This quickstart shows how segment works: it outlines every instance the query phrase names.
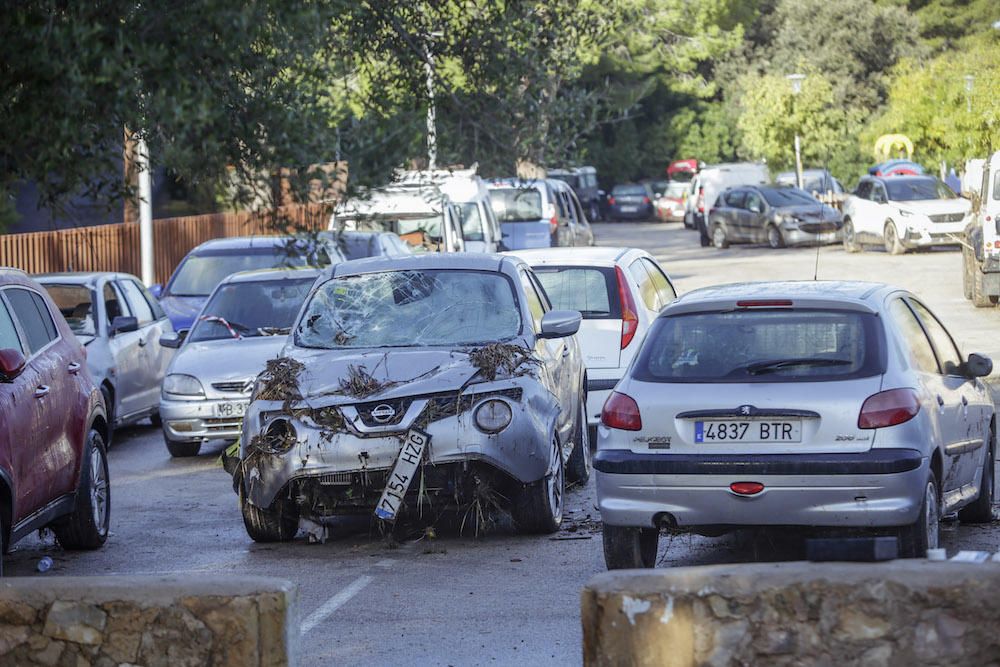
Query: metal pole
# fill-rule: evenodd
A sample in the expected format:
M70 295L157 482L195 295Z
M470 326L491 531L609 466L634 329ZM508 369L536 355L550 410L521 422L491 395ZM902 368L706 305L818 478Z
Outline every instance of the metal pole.
M429 47L425 47L425 68L427 79L427 92L428 98L427 121L427 146L428 168L430 171L436 169L437 150L436 139L436 113L434 89L434 71L433 56Z
M799 189L803 189L803 170L801 158L801 148L799 135L796 133L794 140L795 155L796 163L796 170L797 186Z
M139 217L140 235L140 249L141 279L148 286L152 285L155 281L153 236L151 179L148 150L144 139L140 137L136 143L136 163L138 174Z

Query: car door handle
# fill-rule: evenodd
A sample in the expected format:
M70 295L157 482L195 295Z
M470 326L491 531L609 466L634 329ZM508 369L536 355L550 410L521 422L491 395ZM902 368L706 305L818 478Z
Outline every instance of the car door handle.
M569 357L570 353L570 349L568 345L564 345L562 352L562 357L565 358Z
M41 385L34 391L34 398L41 398L47 395L50 391L50 387L46 385Z
M944 407L945 402L943 398L939 395L937 397L937 402L939 406L940 407Z
M963 407L967 407L968 405L968 400L966 396L962 396L961 401Z
M72 362L68 365L67 369L69 373L74 374L78 373L81 368L81 364L77 362Z
M138 345L141 347L145 347L147 343L147 340L143 338L140 338L138 342Z

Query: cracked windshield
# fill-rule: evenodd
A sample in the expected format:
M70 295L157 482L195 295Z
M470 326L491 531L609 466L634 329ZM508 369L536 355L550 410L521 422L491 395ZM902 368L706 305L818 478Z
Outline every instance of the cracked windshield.
M997 400L1000 384L1000 0L202 0L198 2L17 0L0 14L0 666L569 666L1000 667L1000 521Z

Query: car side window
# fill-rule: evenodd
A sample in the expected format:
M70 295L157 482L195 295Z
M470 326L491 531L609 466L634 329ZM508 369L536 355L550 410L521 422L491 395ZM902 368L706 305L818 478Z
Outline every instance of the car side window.
M940 322L922 303L912 299L907 300L913 308L928 334L935 349L943 374L961 376L962 359L956 345L950 335Z
M134 282L130 280L118 281L118 285L122 290L131 310L138 321L139 326L143 326L150 323L154 320L153 312L142 293Z
M895 299L891 304L889 310L891 316L903 335L911 365L920 370L931 373L938 373L939 369L933 348L916 316L902 299Z
M637 259L629 265L629 272L638 285L641 299L649 310L655 311L659 311L659 305L657 299L656 289L652 280L641 259Z
M727 205L732 208L740 209L744 208L744 205L746 196L746 192L741 190L734 190L727 193L725 200Z
M883 185L879 183L874 183L872 187L871 200L877 203L883 203L887 202L887 198L885 189Z
M544 306L533 285L525 272L521 271L520 276L521 284L527 300L527 304L533 320L534 328L536 333L541 331L541 320L544 314Z
M552 308L552 303L547 293L535 274L533 272L528 274L530 280L533 285L538 296L542 304L544 312L549 312Z
M760 195L755 192L751 191L746 194L746 201L745 208L753 212L762 212L764 209L763 203Z
M117 316L130 316L131 312L124 298L117 287L111 282L107 282L103 290L103 297L105 301L105 306L107 321L109 327Z
M58 337L56 329L50 313L43 299L37 294L26 289L15 288L7 290L5 294L20 324L26 338L27 347L32 354L36 352Z
M25 350L18 335L17 330L12 317L7 307L0 298L0 349L14 349L24 354Z
M654 286L658 299L658 311L676 299L677 295L675 290L667 277L657 264L648 258L641 258L643 263L648 272Z
M872 191L872 181L861 181L858 186L856 190L856 197L863 199L870 199Z

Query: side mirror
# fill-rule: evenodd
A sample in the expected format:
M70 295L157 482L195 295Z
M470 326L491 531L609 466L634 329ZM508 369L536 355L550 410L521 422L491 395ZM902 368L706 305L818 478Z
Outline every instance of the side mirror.
M993 370L993 363L990 358L980 354L975 353L971 353L968 358L965 364L966 374L970 377L976 378L989 376Z
M26 360L21 351L12 348L0 349L0 380L7 382L13 381L23 370L26 364Z
M138 321L136 317L128 316L116 316L112 321L110 331L111 336L121 333L133 332L138 330Z
M161 284L154 284L149 288L149 292L155 297L153 298L159 299L162 293L163 287Z
M541 322L541 329L540 338L547 339L563 338L576 334L579 330L582 319L582 315L578 311L562 310L553 310L544 315Z
M190 330L185 328L180 330L173 335L165 335L160 337L159 344L164 347L169 348L176 349L180 347L186 338Z

